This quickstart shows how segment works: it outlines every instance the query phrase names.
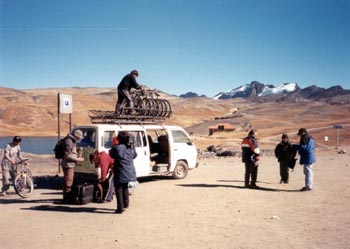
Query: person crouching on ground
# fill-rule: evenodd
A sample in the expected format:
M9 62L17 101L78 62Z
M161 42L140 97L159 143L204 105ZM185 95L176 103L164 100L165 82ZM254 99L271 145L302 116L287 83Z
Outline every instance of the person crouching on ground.
M89 157L90 162L95 164L95 168L98 181L97 184L97 192L96 201L99 203L106 201L110 202L113 198L113 193L112 189L114 188L113 179L113 170L114 160L104 151L100 152L96 151L92 153L91 153Z
M258 134L256 130L250 130L247 137L243 139L241 146L242 150L242 160L245 164L245 188L251 188L255 189L259 188L256 184L258 172L258 166L259 156L260 152L258 143L257 142L257 134ZM249 185L249 182L250 178L251 180Z
M110 150L109 154L114 160L114 179L115 189L117 201L117 208L115 212L121 214L129 205L129 198L128 183L132 181L136 181L136 174L134 165L133 160L137 155L134 146L133 136L129 135L129 132L125 131L120 131L117 136L119 144L114 145Z
M301 128L296 135L300 136L300 140L299 145L292 145L298 150L300 157L300 164L303 165L303 169L305 177L305 186L300 190L303 191L311 191L313 187L313 174L312 167L313 169L313 164L316 160L314 151L315 149L314 139L310 136L305 128Z

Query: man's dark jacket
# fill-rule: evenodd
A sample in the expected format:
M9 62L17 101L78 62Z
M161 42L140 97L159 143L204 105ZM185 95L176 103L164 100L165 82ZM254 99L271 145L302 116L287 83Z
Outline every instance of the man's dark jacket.
M127 75L123 77L123 78L119 84L118 86L118 90L126 90L130 91L131 88L140 89L141 87L136 81L136 79L131 75L133 74L127 74Z

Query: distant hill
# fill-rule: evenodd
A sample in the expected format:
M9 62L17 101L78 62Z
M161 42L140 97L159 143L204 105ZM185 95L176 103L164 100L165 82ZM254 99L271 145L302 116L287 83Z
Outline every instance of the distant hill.
M253 81L249 84L246 84L236 88L230 90L226 92L221 92L215 95L212 99L224 99L245 98L249 98L256 101L277 101L290 100L294 101L300 99L308 99L320 101L323 101L334 104L346 104L350 103L350 90L345 90L340 86L333 86L327 89L315 86L315 85L310 86L303 89L300 88L297 83L284 83L278 86L270 85L266 85L257 81ZM195 98L200 96L196 93L192 92L189 92L178 97L185 98Z
M204 95L200 95L200 97L197 93L191 92L187 92L187 93L179 95L180 98L190 98L205 97L205 98L208 96Z

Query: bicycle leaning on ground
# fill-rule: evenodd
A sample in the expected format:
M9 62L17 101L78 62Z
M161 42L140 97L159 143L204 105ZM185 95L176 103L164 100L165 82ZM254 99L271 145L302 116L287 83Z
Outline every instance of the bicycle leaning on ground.
M32 175L28 167L28 160L30 159L22 159L24 160L17 161L14 166L13 173L14 178L12 179L13 181L13 185L16 192L20 197L25 198L30 197L34 189L34 184L33 180Z

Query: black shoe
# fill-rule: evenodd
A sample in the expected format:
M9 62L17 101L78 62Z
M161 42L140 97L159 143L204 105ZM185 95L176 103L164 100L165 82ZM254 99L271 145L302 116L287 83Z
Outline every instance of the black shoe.
M299 190L301 191L311 191L313 189L306 187L304 187Z
M260 187L254 184L253 184L249 186L251 187L249 188L254 189L259 189Z
M120 214L122 214L124 211L124 209L120 210L116 209L118 210L115 210L115 213Z

